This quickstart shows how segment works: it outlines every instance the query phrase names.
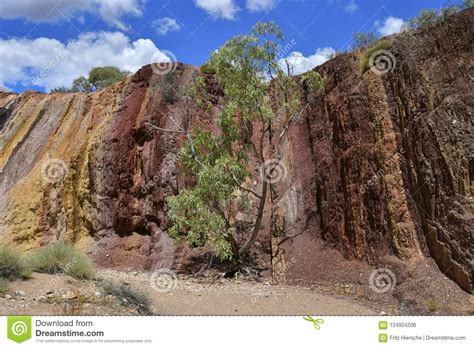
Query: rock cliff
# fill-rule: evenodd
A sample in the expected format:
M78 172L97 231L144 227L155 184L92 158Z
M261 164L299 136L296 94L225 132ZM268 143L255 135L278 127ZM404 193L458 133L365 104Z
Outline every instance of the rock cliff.
M284 144L284 162L287 172L282 181L273 184L261 231L252 255L256 269L279 280L304 283L330 278L364 264L383 265L394 259L403 267L417 260L433 258L440 270L467 292L472 293L474 276L474 198L473 65L474 12L471 8L433 27L391 36L387 71L361 70L361 51L341 54L316 69L326 80L323 92L311 96L311 105L292 127ZM27 250L57 239L66 239L89 251L100 266L142 269L165 267L186 271L204 262L204 258L169 239L166 233L169 224L165 209L166 197L176 194L190 179L182 175L176 153L183 139L172 133L155 132L146 125L150 122L164 128L174 128L171 117L191 128L198 123L212 127L216 119L177 94L201 71L191 66L177 63L169 74L157 73L153 66L145 66L134 75L106 89L95 93L47 94L28 92L20 94L0 92L0 235L3 241ZM209 90L217 95L219 91L208 75Z

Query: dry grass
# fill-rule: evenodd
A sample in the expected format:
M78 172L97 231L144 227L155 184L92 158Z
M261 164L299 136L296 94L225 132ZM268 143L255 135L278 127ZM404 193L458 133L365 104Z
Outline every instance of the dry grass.
M8 289L8 283L5 279L1 278L0 279L0 296L4 296L7 293Z
M433 297L432 297L428 299L426 303L427 309L430 313L432 313L436 312L440 309L440 305L438 300Z
M78 279L93 279L95 276L95 272L93 264L87 255L77 250L73 245L61 242L57 242L46 246L42 248L33 254L30 259L31 264L34 271L41 273L55 274L62 273Z
M28 279L31 275L31 269L27 266L27 262L21 257L21 253L9 247L3 246L0 249L0 277L11 280L18 279Z
M119 299L123 304L127 304L136 307L139 313L146 315L151 315L153 314L150 308L150 300L147 294L146 294L127 285L121 284L116 284L112 282L108 281L104 281L100 284L105 294L113 296Z

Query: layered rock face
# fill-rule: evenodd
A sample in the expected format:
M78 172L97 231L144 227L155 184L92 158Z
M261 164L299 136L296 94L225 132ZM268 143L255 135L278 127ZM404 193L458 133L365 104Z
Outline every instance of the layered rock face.
M317 68L326 81L323 92L308 96L311 105L290 129L283 143L285 174L280 182L272 184L258 241L252 253L257 268L285 280L299 282L316 281L321 268L331 269L331 260L341 258L379 265L385 257L396 257L402 262L432 257L440 270L467 292L472 292L474 273L474 200L472 196L474 175L473 90L473 9L462 13L437 26L392 37L387 71L360 71L361 52L342 54ZM197 124L213 128L217 119L178 95L200 72L194 67L178 64L171 73L163 75L151 66L145 66L133 76L100 92L67 94L0 93L0 235L2 240L27 250L60 238L69 240L90 252L99 265L110 267L190 269L201 261L185 246L176 244L165 234L169 224L165 208L166 198L177 193L192 180L181 173L177 153L183 139L173 133L155 131L146 124L151 123L163 128L175 129L173 120L190 129ZM209 78L209 91L218 95L218 89ZM333 259L320 256L328 251L336 255ZM265 150L271 158L273 148Z
M473 9L435 28L397 35L386 55L388 65L375 72L369 71L361 76L359 64L360 58L358 53L341 55L317 69L327 80L324 92L316 101L305 120L292 130L287 156L292 168L291 177L279 192L301 191L298 218L292 225L275 223L272 231L278 242L278 251L284 255L282 262L294 257L293 263L306 266L305 277L318 265L317 257L308 251L315 239L321 239L337 248L346 258L366 260L375 263L387 255L395 255L402 259L430 256L436 261L440 270L458 283L465 291L472 292L474 239L473 160L474 156L473 109ZM275 221L289 221L287 212L284 218Z

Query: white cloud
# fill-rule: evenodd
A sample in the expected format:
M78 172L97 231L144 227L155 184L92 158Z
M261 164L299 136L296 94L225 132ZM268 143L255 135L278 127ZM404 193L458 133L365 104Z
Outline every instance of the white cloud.
M234 3L234 0L195 0L195 5L200 8L204 10L213 17L217 19L221 18L222 19L226 19L231 20L235 19L235 14L239 11L239 7Z
M389 17L384 20L383 24L380 24L380 22L376 22L376 26L378 27L377 31L383 36L385 36L393 34L400 32L404 23L404 20L400 18L393 17Z
M271 10L276 6L279 0L247 0L246 8L251 11L254 12L270 11Z
M21 18L35 22L56 22L72 18L75 14L80 21L80 14L86 12L98 13L107 23L122 30L128 30L129 26L122 21L122 17L129 15L134 16L142 16L141 3L144 1L136 0L84 0L80 1L76 0L0 0L0 18L7 19L12 19Z
M0 3L0 18L8 19L23 18L32 21L38 22L42 21L47 22L57 21L63 18L63 14L68 17L77 11L84 11L90 9L93 4L91 0L80 1L74 0L44 0L40 1L36 0L24 0L20 1L16 0L2 0Z
M359 8L357 4L356 5L355 0L351 0L344 8L345 12L352 14L356 12Z
M300 52L296 51L291 52L287 58L283 58L279 60L279 63L285 71L286 69L285 59L293 68L293 75L301 74L314 68L320 65L329 60L331 56L337 52L333 48L329 47L323 48L318 48L314 54L306 57Z
M179 31L182 27L177 23L176 19L168 17L164 17L156 20L151 23L152 27L158 35L165 35L170 32Z
M108 23L122 30L129 30L130 26L122 22L121 18L126 15L130 15L138 17L142 15L142 10L138 0L94 0L94 2L97 2L99 7L99 13L104 20Z
M0 86L12 85L18 83L26 85L35 84L49 89L60 86L70 86L75 78L81 75L86 75L92 67L103 66L115 66L128 71L135 72L143 65L159 61L167 62L171 60L148 39L141 39L131 42L127 36L120 32L90 32L81 35L76 39L65 44L55 39L46 38L28 39L10 39L6 40L0 39L0 55L2 59L0 66Z

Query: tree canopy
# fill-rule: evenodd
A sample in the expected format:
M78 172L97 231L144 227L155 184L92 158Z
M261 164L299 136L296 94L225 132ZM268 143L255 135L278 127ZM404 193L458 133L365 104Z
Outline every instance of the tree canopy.
M117 82L121 80L126 76L130 74L130 72L121 70L119 68L111 66L106 66L104 67L96 67L90 70L87 77L81 76L75 79L71 87L65 87L63 86L52 89L51 92L90 92L100 90Z

